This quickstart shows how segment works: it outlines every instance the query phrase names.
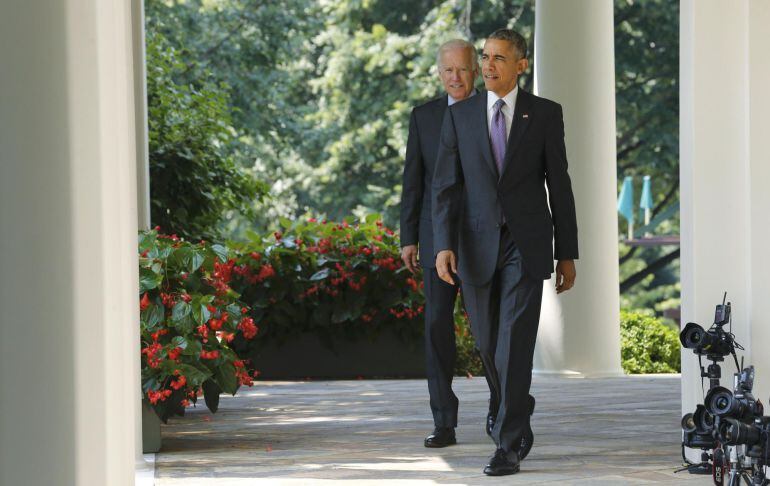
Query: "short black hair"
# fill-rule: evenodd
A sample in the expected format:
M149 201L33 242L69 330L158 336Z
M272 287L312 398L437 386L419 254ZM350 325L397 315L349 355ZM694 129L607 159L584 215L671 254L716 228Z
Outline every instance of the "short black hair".
M520 57L521 58L527 58L527 43L523 36L517 32L511 29L502 28L496 30L488 36L488 39L493 39L504 40L510 42L516 50Z

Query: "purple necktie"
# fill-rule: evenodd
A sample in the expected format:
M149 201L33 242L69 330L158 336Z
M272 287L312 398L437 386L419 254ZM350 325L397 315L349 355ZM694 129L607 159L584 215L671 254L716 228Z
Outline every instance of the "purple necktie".
M507 142L505 118L501 108L505 105L504 99L498 99L493 107L494 111L492 119L490 134L491 143L493 154L498 171L498 176L502 175Z

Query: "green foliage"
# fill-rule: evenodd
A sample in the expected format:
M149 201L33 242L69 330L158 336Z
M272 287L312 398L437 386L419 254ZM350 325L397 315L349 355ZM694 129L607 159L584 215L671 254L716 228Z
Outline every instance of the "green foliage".
M405 340L412 340L422 335L423 298L416 280L400 261L397 235L381 223L379 215L372 215L357 223L348 220L338 223L313 220L293 222L282 220L283 230L266 237L252 233L249 243L231 243L236 256L229 263L234 275L232 285L252 308L251 314L264 331L260 340L252 343L256 347L282 342L303 332L315 332L329 347L337 336L352 339L372 338L387 327Z
M484 374L482 362L477 350L476 344L470 329L470 325L467 314L464 310L460 299L456 299L454 318L455 325L456 359L454 374L458 376L478 376Z
M639 311L633 312L621 311L621 352L622 366L625 372L630 374L643 373L676 373L680 371L681 358L678 332L671 327L665 325L649 311Z
M182 84L176 80L186 68L160 33L147 30L147 73L150 175L151 179L151 220L168 233L174 233L189 239L212 238L219 236L217 225L227 210L240 211L245 217L253 214L252 204L266 192L266 188L238 165L227 148L234 138L229 113L229 99L224 89L201 77L196 84Z
M651 175L654 200L658 212L678 201L679 189L679 90L678 77L679 55L679 3L675 0L615 0L615 46L618 180L620 184L626 175L634 176L636 197L640 196L643 175ZM680 299L678 258L662 266L656 264L677 248L672 247L644 248L621 246L621 296L623 308L654 308L659 315L666 309L678 307ZM653 231L657 235L679 235L679 212ZM619 229L623 235L627 234L626 220L619 216ZM642 218L637 218L636 228L642 225Z
M238 299L238 295L227 284L228 275L222 272L223 260L227 260L227 249L202 243L195 245L171 236L160 235L154 230L139 234L140 316L142 367L142 393L164 423L173 415L183 415L188 402L195 402L201 388L211 412L216 411L220 391L235 394L240 384L251 385L251 380L244 364L228 344L236 337L249 342L256 336L257 329L251 318L245 315L248 310Z

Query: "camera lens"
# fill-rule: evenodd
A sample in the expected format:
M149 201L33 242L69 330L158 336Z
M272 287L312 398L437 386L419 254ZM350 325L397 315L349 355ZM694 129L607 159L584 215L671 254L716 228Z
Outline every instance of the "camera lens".
M723 396L721 396L716 399L716 408L720 410L724 410L728 408L730 403L728 399Z
M718 430L718 434L720 438L725 444L732 445L738 445L743 444L752 445L758 443L761 438L761 430L752 424L746 424L731 418L725 418L720 423Z
M719 416L731 414L737 410L733 410L735 406L732 392L724 387L715 387L707 393L705 400L705 405L709 412L714 415Z
M686 432L696 432L696 424L692 413L687 413L689 414L684 415L681 422L682 429Z
M698 348L703 345L704 335L705 331L702 327L695 323L688 323L680 333L680 343L686 348L691 349Z
M695 413L693 415L693 421L695 425L697 432L702 434L709 433L713 430L714 424L714 419L713 415L709 413L704 405L701 404L697 405Z

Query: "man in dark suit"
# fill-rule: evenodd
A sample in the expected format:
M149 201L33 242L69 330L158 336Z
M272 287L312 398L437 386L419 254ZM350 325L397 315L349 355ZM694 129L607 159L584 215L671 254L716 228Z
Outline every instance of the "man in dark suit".
M529 423L532 363L541 305L543 282L553 273L554 249L556 261L556 291L560 293L572 287L576 276L574 260L578 257L577 228L574 199L568 174L561 105L520 90L517 84L518 76L528 67L525 39L513 30L501 29L487 37L482 56L482 73L487 91L450 107L445 114L432 186L434 245L437 273L447 283L453 282L452 273L459 275L472 330L490 381L499 400L491 434L498 448L483 471L490 476L518 473L521 457L531 446L533 437Z
M474 84L479 72L475 47L466 41L455 39L443 44L439 49L437 60L438 72L446 94L434 100L414 108L411 113L402 188L400 228L402 259L409 270L415 274L418 264L418 256L424 272L426 361L429 394L435 429L424 441L425 447L444 447L456 443L455 430L457 423L458 399L451 389L456 353L453 316L457 285L442 281L436 272L433 245L431 213L431 185L443 118L447 107L474 94Z

